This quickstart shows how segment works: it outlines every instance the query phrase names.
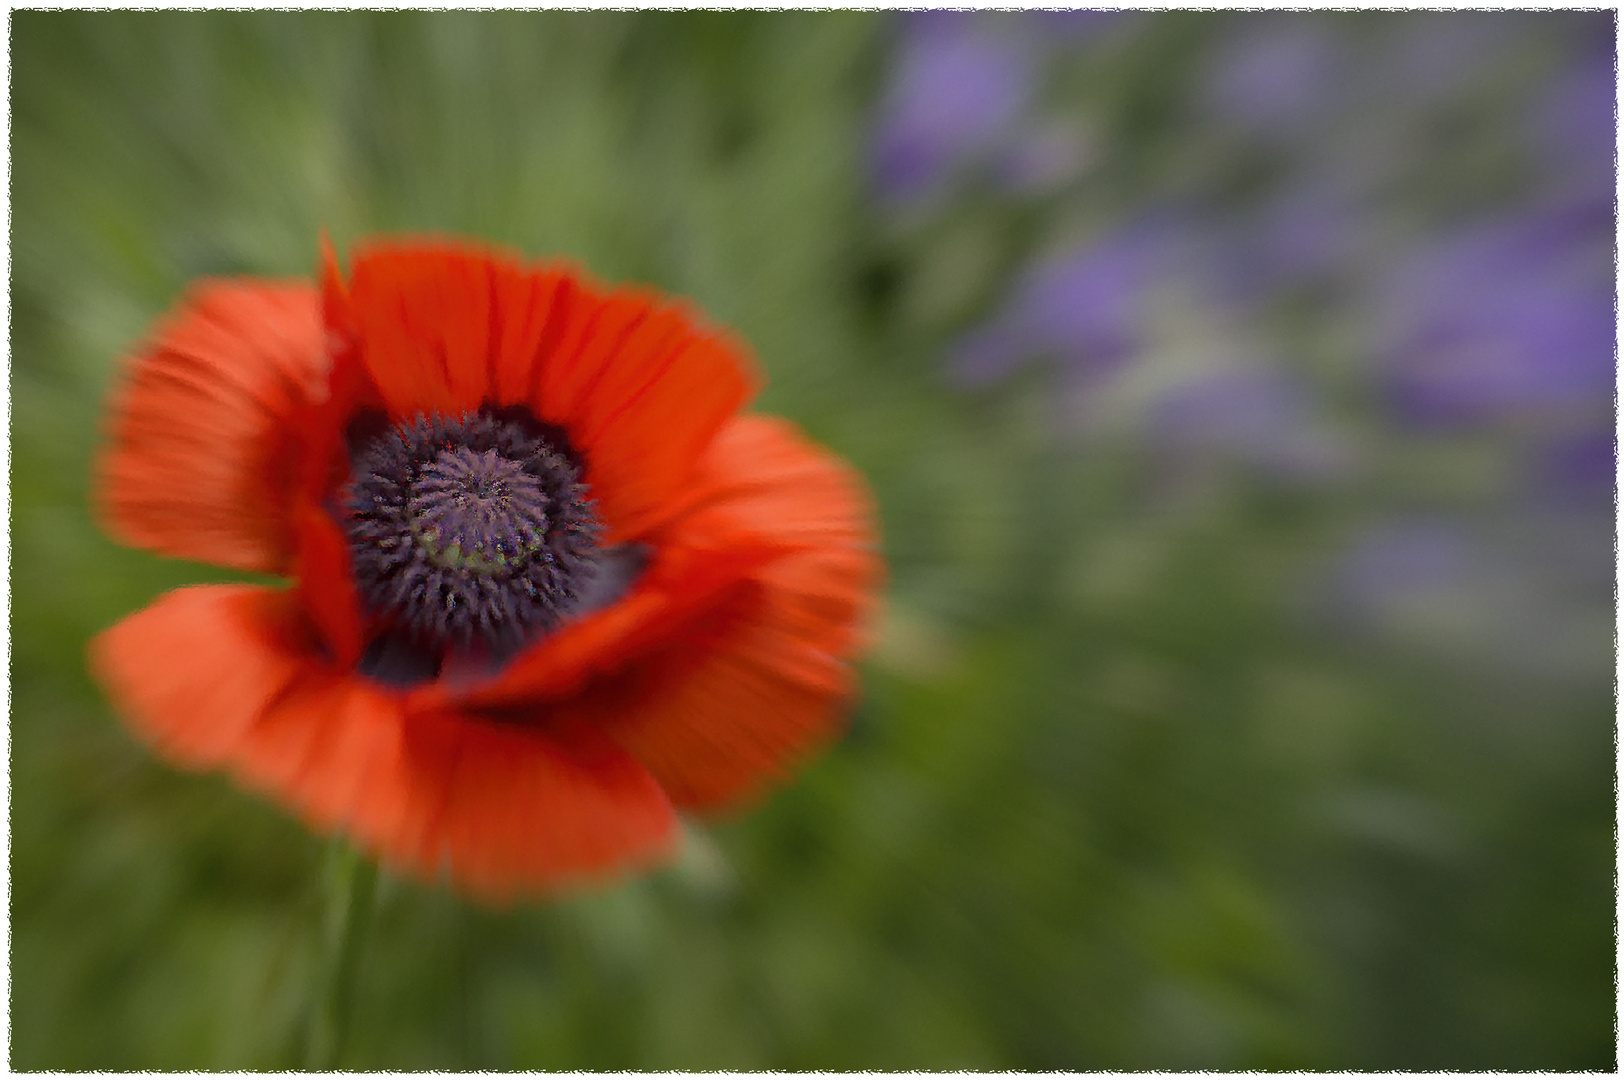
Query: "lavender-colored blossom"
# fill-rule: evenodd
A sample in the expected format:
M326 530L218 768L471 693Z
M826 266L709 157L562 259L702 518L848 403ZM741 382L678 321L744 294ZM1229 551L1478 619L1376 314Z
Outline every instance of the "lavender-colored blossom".
M1534 102L1528 114L1528 138L1537 160L1545 166L1557 196L1610 208L1616 191L1617 105L1616 59L1610 18L1604 17L1595 26L1607 32L1599 44L1578 51Z
M1284 16L1231 16L1223 21L1228 32L1213 59L1202 101L1208 113L1219 120L1259 136L1281 135L1295 136L1326 120L1325 114L1345 80L1343 45L1325 15L1299 14Z
M1020 117L1032 92L1032 57L1019 39L998 33L988 21L966 12L928 12L915 14L901 23L901 43L895 78L881 107L874 148L876 180L883 195L894 202L907 202L925 194L971 160L992 150Z
M1317 612L1341 629L1494 665L1545 676L1603 672L1611 658L1613 559L1610 521L1548 514L1469 523L1437 516L1399 518L1368 527L1333 560Z
M1180 235L1169 221L1147 219L1068 250L1034 268L1019 282L1007 307L988 324L962 340L954 352L953 370L962 383L983 384L1001 377L1025 359L1048 355L1069 368L1099 372L1112 367L1143 346L1148 299L1175 263Z
M1167 390L1152 404L1148 417L1148 437L1155 446L1182 457L1215 458L1243 462L1278 479L1301 480L1322 479L1345 464L1338 446L1316 426L1311 395L1304 384L1282 369L1262 366L1209 371Z
M1617 444L1616 435L1612 427L1599 425L1589 429L1559 433L1548 440L1536 451L1529 481L1531 492L1539 502L1611 517L1616 509Z
M1460 524L1441 518L1421 517L1397 519L1374 525L1352 539L1337 560L1329 580L1332 607L1355 626L1381 620L1396 606L1423 602L1446 593L1470 577L1477 559L1467 532Z
M1301 388L1293 385L1279 372L1252 369L1236 371L1210 372L1181 384L1161 398L1152 410L1152 428L1159 441L1197 449L1258 446L1273 438L1283 425L1297 421L1304 405Z
M1352 195L1320 185L1300 185L1287 190L1236 219L1225 221L1209 253L1215 294L1231 303L1254 304L1287 291L1320 282L1345 269L1361 241L1367 211L1356 203Z
M1375 313L1388 321L1384 379L1391 403L1401 418L1422 426L1490 420L1514 414L1590 411L1610 406L1615 366L1615 316L1608 236L1573 235L1571 220L1545 217L1483 226L1432 242L1393 272Z
M1006 320L997 321L978 327L962 338L953 348L950 355L950 371L956 382L967 387L980 387L993 384L1005 377L1030 355L1028 337L1023 329Z
M1076 124L1051 121L1022 132L1000 157L994 168L993 179L1007 190L1020 193L1035 193L1054 189L1074 179L1087 165L1091 156L1090 140Z
M1036 10L1025 13L1025 18L1043 33L1056 36L1070 43L1092 43L1112 34L1120 33L1143 22L1146 13L1121 10L1103 10L1072 9L1068 10Z

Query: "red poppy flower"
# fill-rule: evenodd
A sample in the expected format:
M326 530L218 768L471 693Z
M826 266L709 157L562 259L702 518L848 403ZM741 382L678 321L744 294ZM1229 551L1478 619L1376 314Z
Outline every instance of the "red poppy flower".
M754 388L741 350L677 305L645 291L604 289L567 267L535 266L456 244L373 244L356 255L347 285L328 251L320 285L218 280L197 285L126 368L97 475L99 513L116 538L160 553L292 578L292 587L201 585L169 593L99 636L91 646L92 670L134 730L177 766L224 770L296 811L317 831L341 831L388 864L497 900L657 859L675 839L675 811L720 809L748 797L831 734L852 683L848 668L879 572L865 488L853 472L779 420L737 413Z

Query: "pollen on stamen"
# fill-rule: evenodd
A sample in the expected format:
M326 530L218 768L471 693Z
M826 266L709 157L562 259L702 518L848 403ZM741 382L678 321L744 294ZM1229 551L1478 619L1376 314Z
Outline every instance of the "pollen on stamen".
M422 416L379 433L356 449L345 523L358 593L369 614L433 650L482 648L491 653L507 652L555 626L598 575L600 526L575 458L537 423L511 409L498 416L485 411L456 417Z

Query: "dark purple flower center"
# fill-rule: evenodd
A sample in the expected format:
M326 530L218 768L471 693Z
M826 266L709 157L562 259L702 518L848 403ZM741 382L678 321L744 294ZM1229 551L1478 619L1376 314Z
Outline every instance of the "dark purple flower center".
M358 593L370 615L386 623L387 647L435 654L450 650L506 655L568 616L600 575L600 526L577 464L558 435L515 409L499 415L484 411L453 419L435 414L389 428L360 444L353 456L353 478L347 497L345 523Z
M429 562L446 569L490 576L510 570L545 547L550 499L541 490L538 478L494 450L475 451L467 447L453 447L440 451L419 475L408 499L406 519L415 544Z

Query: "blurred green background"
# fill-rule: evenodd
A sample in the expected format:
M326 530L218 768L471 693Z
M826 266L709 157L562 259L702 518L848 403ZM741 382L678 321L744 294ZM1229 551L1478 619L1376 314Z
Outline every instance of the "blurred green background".
M343 1067L376 1069L1612 1069L1615 1063L1612 474L1564 502L1528 463L1575 431L1612 441L1611 386L1438 426L1410 423L1385 398L1372 296L1427 236L1528 209L1550 185L1518 110L1614 35L1611 16L1538 16L1466 41L1462 80L1437 99L1354 97L1325 119L1263 116L1267 131L1200 103L1241 100L1223 53L1296 27L1176 13L1050 27L1019 15L949 29L886 13L18 13L11 24L11 1067L19 1069L265 1069L297 1066L317 957L324 842L220 778L170 772L128 737L83 672L87 638L169 587L229 575L118 548L92 522L86 487L114 362L196 276L309 276L323 227L340 250L374 232L445 231L578 260L602 279L643 281L686 296L751 341L770 380L757 408L791 417L866 473L877 494L889 572L885 612L846 739L755 809L723 823L695 822L677 866L587 895L495 913L384 874ZM1053 356L970 378L956 360L981 329L1042 324L1019 297L1032 268L1163 205L1220 265L1309 174L1355 187L1358 243L1268 285L1242 309L1180 284L1197 253L1151 262L1155 293L1107 370ZM1454 32L1419 15L1305 16L1371 88L1388 83L1382 48ZM1281 465L1274 410L1236 436L1224 423L1245 412L1201 379L1259 368L1242 353L1312 389ZM1026 75L997 131L1033 131L1037 164L1008 185L954 126ZM938 34L986 35L1008 67L977 82L975 47ZM897 142L947 165L886 181ZM1070 327L1099 290L1046 300ZM1264 61L1264 104L1302 100ZM1611 213L1593 232L1611 293ZM1065 353L1034 330L1010 349ZM1572 293L1557 277L1546 312Z

